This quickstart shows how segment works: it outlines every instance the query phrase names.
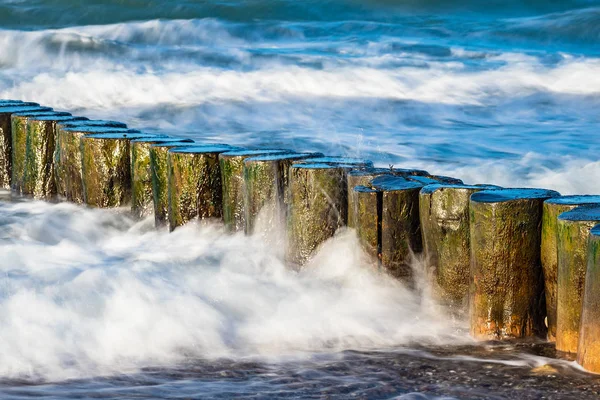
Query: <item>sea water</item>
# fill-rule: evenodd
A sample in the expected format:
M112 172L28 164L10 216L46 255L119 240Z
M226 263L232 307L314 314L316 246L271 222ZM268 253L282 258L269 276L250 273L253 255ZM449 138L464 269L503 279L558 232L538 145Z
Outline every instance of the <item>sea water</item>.
M475 183L554 189L566 194L600 194L600 160L600 2L580 0L558 2L361 0L88 1L81 5L67 0L8 0L0 3L0 97L31 101L92 118L120 120L136 129L240 146L263 146L371 159L379 167L417 168ZM550 345L537 341L476 344L468 335L467 322L451 317L429 294L426 275L421 277L417 290L409 289L372 269L351 231L343 231L325 245L300 274L285 267L280 252L262 238L226 234L218 224L184 226L173 233L154 229L152 219L134 222L124 210L92 210L69 204L53 204L13 198L5 191L0 206L0 398L343 398L595 398L600 382L568 360L557 359ZM414 268L423 271L427 260L415 259Z

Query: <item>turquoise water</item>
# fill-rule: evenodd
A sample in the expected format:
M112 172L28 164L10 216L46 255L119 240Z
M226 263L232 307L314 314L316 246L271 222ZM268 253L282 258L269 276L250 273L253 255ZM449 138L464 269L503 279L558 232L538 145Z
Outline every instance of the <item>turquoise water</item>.
M27 100L88 117L124 121L131 128L235 146L258 146L370 159L379 167L416 168L461 179L467 184L484 183L516 187L541 187L567 194L600 194L600 140L600 2L594 1L350 1L229 0L217 1L128 1L8 0L0 3L0 98ZM550 359L543 344L475 346L467 336L464 322L451 319L428 295L426 283L417 294L370 271L351 234L344 233L325 247L308 270L300 275L285 270L279 252L262 239L223 235L218 226L191 226L172 235L150 229L151 221L134 222L124 214L8 199L0 205L0 270L5 274L0 289L0 389L3 398L53 397L58 398L186 398L279 397L452 398L593 398L598 382L569 362Z

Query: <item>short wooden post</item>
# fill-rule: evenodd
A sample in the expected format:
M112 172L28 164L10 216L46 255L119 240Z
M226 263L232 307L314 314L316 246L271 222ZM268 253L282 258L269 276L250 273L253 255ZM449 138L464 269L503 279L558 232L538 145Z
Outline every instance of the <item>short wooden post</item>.
M359 201L358 197L363 193L369 193L363 189L356 191L353 189L358 186L369 188L372 180L377 177L383 175L392 175L393 173L390 168L367 168L369 169L353 170L348 172L347 175L348 210L348 221L347 226L350 228L357 228L358 226L356 222L360 216Z
M544 322L545 310L540 254L542 208L543 200L560 195L556 192L542 189L499 189L479 191L471 195L470 202L471 274L470 306L471 334L477 339L494 339L547 334Z
M25 173L27 149L27 141L28 123L29 119L36 117L51 116L70 116L69 113L50 111L33 111L29 112L22 112L11 114L12 146L12 164L11 187L14 191L20 194L23 192Z
M382 192L366 186L359 185L352 188L355 200L356 211L355 216L355 226L358 238L364 250L371 258L380 262L381 258L382 228L381 224L382 218L382 210L381 206L382 202Z
M130 141L134 139L149 138L155 136L141 133L105 133L101 134L91 134L81 137L81 152L84 201L88 206L103 208L121 207L129 204L131 197L131 176Z
M63 196L69 201L79 204L84 203L84 189L82 171L82 160L80 147L82 138L87 135L94 134L120 133L127 134L140 134L137 130L107 126L82 126L81 125L57 129L57 141L56 145L59 158L58 166L55 169L58 177L57 181L64 185L64 192L59 192L59 195Z
M492 185L485 186L434 184L423 187L419 195L419 213L424 254L431 269L436 296L451 309L459 314L466 311L468 306L470 275L470 256L471 252L469 226L469 199L472 194L479 191L500 188Z
M284 227L287 216L287 212L289 205L289 173L291 165L299 161L324 156L319 153L285 153L259 156L248 158L244 161L244 190L245 232L249 234L260 233L264 236L273 232L279 233ZM285 248L288 243L284 235L278 235L277 244Z
M157 143L150 146L150 151L149 151L152 188L155 223L157 227L169 226L169 199L168 176L168 151L173 148L177 147L198 146L199 143L174 141L174 142Z
M68 121L85 121L86 117L77 117L69 115L58 116L52 115L47 116L29 117L27 124L25 169L23 179L23 194L32 196L36 199L55 199L57 195L54 160L57 128L57 123Z
M152 183L152 176L150 162L150 149L152 145L168 143L193 143L192 139L180 139L169 137L155 137L151 138L135 139L130 142L131 154L131 160L132 204L132 214L139 219L154 215L154 207Z
M373 166L367 161L360 160L352 164L337 164L329 158L317 158L313 160L322 160L311 163L312 159L302 163L293 164L290 168L290 202L288 226L288 234L289 244L287 254L288 261L297 266L301 266L306 263L321 244L326 240L332 237L338 229L347 224L348 203L346 174L349 170Z
M575 196L562 196L549 199L544 202L542 224L541 251L541 261L544 275L545 291L547 314L548 340L552 342L556 341L556 323L557 289L558 263L557 253L558 251L557 242L557 232L558 216L564 212L569 211L582 205L596 204L600 205L600 196L586 195L579 195Z
M223 211L223 221L226 229L230 232L244 231L246 225L245 218L244 195L244 160L254 156L292 153L288 150L276 149L248 149L221 153L219 156L221 174Z
M401 177L387 176L381 176L372 180L371 187L381 192L381 264L394 277L411 282L413 277L411 266L411 257L414 252L421 252L422 246L419 217L419 192L424 185L417 182L409 181Z
M595 373L600 373L600 224L590 230L587 249L587 263L581 319L581 324L579 332L579 341L577 355L577 361L585 370Z
M590 230L600 222L600 207L582 206L558 215L557 230L557 247L558 273L557 277L556 344L556 350L567 353L576 353L578 344L580 321L588 258L587 246Z
M222 218L222 194L221 175L218 157L220 153L235 150L231 146L220 144L215 145L176 147L168 151L169 225L171 231L180 226L194 219L203 219Z

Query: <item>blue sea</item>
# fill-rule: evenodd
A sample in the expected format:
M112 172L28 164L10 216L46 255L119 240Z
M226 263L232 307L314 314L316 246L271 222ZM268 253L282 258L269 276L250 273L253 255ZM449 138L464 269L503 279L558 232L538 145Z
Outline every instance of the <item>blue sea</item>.
M1 0L0 5L0 98L28 100L89 117L124 121L133 128L231 145L276 147L371 159L376 165L423 169L474 183L555 189L564 194L600 194L600 2L588 0L542 1L408 0L177 0ZM54 204L16 198L7 192L0 193L0 396L4 399L168 399L279 399L596 399L600 394L600 379L579 369L574 362L556 356L551 346L541 341L475 343L469 336L466 320L449 315L432 297L424 275L416 291L371 270L353 232L343 231L326 243L306 269L296 273L285 267L280 252L261 237L225 234L218 224L191 224L172 233L154 229L152 220L135 221L123 210L95 210L64 203ZM414 269L425 272L426 260L415 257Z

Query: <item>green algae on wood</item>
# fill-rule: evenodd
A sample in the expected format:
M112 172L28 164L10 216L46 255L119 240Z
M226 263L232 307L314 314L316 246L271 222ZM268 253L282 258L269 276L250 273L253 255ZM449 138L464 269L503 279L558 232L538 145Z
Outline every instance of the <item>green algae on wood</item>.
M370 187L371 181L375 178L382 175L391 175L393 171L389 168L369 168L365 169L349 171L347 175L348 210L348 219L347 226L350 228L357 228L356 220L356 216L359 216L358 203L358 192L353 191L355 187L360 186Z
M245 230L246 234L252 234L259 230L263 235L275 232L280 232L284 227L287 216L287 212L289 205L289 178L291 165L299 161L324 156L319 153L285 153L259 156L248 158L244 161L244 192ZM280 235L279 245L286 246L285 235Z
M153 137L153 135L138 133L97 133L83 136L80 140L81 144L82 172L84 202L91 207L105 208L120 207L129 204L131 197L131 177L130 140Z
M587 247L587 263L579 333L577 356L577 363L590 372L600 374L600 225L596 225L590 232Z
M19 104L8 102L7 103L0 105L0 188L5 189L11 189L12 169L12 123L11 118L12 114L20 112L47 111L51 111L52 109L48 107L42 107L34 103L19 103Z
M219 156L220 167L221 173L223 213L222 217L226 229L230 232L244 231L246 225L245 218L244 195L245 191L244 168L244 163L245 159L255 156L274 154L290 153L290 150L273 149L257 149L255 150L241 150L222 153Z
M359 185L352 188L353 193L354 191L356 211L349 211L349 214L355 213L354 219L356 224L355 226L358 238L365 252L375 260L379 261L381 254L381 203L382 192L376 190L369 187Z
M548 332L548 340L552 342L556 341L556 318L557 296L557 276L558 272L557 243L557 230L558 216L564 212L571 210L585 204L600 204L600 196L588 195L576 195L574 196L563 196L545 200L543 208L541 248L541 261L544 274Z
M470 332L476 339L496 339L546 335L546 328L544 323L545 311L545 299L543 293L543 280L540 259L542 204L545 199L559 196L558 192L542 189L500 189L479 191L471 195L470 202L471 275L470 294Z
M482 186L434 184L424 187L419 193L419 213L424 254L431 269L435 295L445 304L458 313L466 311L469 296L470 266L469 199L473 193L483 190L498 188L494 186Z
M580 321L582 306L583 292L585 285L585 276L587 268L587 248L589 233L592 228L600 222L600 207L588 206L582 206L558 215L557 228L557 254L558 268L557 273L556 350L567 353L577 353Z
M37 199L53 199L57 195L55 175L55 149L57 126L58 122L73 121L82 121L87 119L84 117L77 117L68 115L64 116L48 115L49 116L29 117L27 124L26 153L25 168L22 191L26 195L30 195Z
M233 150L230 146L222 144L213 144L215 145L177 147L168 151L168 174L169 210L168 214L169 222L169 227L171 231L188 222L195 219L203 219L222 218L222 194L221 175L218 157L220 153Z
M349 170L360 168L363 164L341 164L317 162L308 162L293 164L290 168L290 178L289 188L290 192L288 224L287 228L289 243L287 254L288 261L297 266L302 266L307 262L322 243L333 236L338 229L346 225L347 221L348 207L346 175Z
M61 127L57 130L57 136L55 156L58 155L58 162L55 161L55 165L57 188L58 195L64 197L69 201L79 204L84 203L84 189L82 171L81 138L87 135L94 134L120 133L131 134L139 134L140 132L136 130L109 126L81 126Z
M36 111L15 113L11 115L12 145L12 163L11 188L19 194L23 192L27 152L27 135L29 119L34 117L51 116L69 116L69 113L61 113L53 111L41 111Z
M417 182L408 181L402 177L388 176L384 175L371 180L371 186L382 193L380 198L381 218L381 265L394 277L411 282L413 277L412 270L410 265L413 252L421 252L422 244L419 219L419 192L424 185Z
M131 153L131 172L132 192L131 205L133 215L137 218L143 218L154 214L154 205L152 183L152 176L150 162L150 149L152 145L166 143L193 143L192 139L179 139L167 137L154 137L152 138L136 139L132 140L130 145Z
M150 167L152 186L153 204L155 220L155 224L158 228L169 224L169 200L168 177L168 152L171 148L199 145L193 142L171 141L173 142L158 143L151 145L149 151Z

